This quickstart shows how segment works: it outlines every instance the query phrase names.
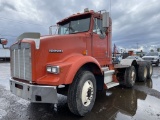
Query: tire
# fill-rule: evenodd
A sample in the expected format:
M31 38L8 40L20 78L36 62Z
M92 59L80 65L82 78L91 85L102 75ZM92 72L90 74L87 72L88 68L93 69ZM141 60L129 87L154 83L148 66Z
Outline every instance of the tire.
M159 60L156 62L156 66L159 66Z
M134 66L129 66L131 67L126 68L124 77L125 81L125 86L130 88L134 86L136 78L136 71Z
M146 64L140 64L138 68L138 80L144 82L146 82L147 76L147 69Z
M147 63L146 68L147 66L147 78L149 78L150 79L153 73L153 67L151 63Z
M69 87L68 92L68 106L71 112L79 116L83 116L89 112L93 107L95 101L96 95L96 80L93 74L89 71L79 71L75 77L73 82L72 83Z

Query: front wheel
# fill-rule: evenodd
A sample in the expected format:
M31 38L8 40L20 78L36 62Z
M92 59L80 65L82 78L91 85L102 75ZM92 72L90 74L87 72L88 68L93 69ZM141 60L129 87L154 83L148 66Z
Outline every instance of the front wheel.
M80 71L75 77L73 83L69 86L68 93L68 105L71 112L77 115L82 116L83 116L90 111L93 107L95 101L96 95L96 80L93 74L89 71Z

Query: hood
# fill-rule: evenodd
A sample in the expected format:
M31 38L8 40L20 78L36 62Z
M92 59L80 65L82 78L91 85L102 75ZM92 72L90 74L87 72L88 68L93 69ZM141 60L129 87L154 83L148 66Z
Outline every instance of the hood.
M40 44L39 52L41 53L45 52L46 57L48 57L47 61L49 62L58 61L56 60L61 60L66 57L70 54L72 53L76 53L81 54L82 52L82 51L86 50L86 38L85 40L86 36L83 34L78 35L76 34L71 34L69 35L65 35L47 36L41 37Z
M86 44L87 38L85 34L69 34L71 35L67 35L59 36L61 35L49 36L44 36L40 38L40 44L39 49L35 49L34 55L33 55L35 63L36 73L38 72L37 77L38 78L42 77L42 75L44 75L46 71L46 65L52 62L52 64L56 65L57 63L62 62L68 58L69 57L76 54L81 54L81 56L86 49L87 49L87 45Z

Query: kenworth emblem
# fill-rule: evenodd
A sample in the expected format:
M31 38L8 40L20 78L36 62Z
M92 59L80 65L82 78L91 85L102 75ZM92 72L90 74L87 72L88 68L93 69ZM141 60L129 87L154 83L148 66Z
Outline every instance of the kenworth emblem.
M50 49L49 52L50 53L63 53L63 50Z

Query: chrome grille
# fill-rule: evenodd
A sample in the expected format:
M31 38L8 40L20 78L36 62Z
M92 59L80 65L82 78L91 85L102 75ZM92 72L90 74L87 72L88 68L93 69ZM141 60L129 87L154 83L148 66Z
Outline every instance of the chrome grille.
M32 77L31 60L31 47L29 43L21 43L20 45L16 44L11 47L11 76L16 78L25 80L30 81L31 81Z

